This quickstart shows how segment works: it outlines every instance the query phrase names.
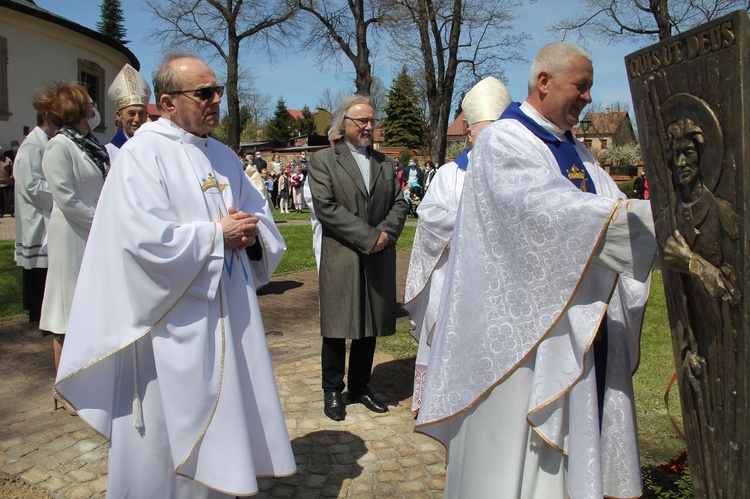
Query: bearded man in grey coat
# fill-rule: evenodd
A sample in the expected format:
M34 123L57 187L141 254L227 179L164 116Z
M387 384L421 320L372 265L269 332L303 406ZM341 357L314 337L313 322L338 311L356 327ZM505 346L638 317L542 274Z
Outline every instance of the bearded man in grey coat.
M322 345L322 385L324 392L324 413L335 421L344 420L346 412L342 397L345 370L346 338L351 340L348 376L348 401L361 403L374 412L387 412L387 406L376 399L369 385L377 337L394 334L398 306L396 296L396 242L403 228L409 206L402 195L393 162L370 146L376 121L371 103L367 97L357 95L343 99L339 109L332 119L331 128L340 132L343 138L335 146L314 154L309 161L309 183L316 214L322 226L322 244L319 279Z

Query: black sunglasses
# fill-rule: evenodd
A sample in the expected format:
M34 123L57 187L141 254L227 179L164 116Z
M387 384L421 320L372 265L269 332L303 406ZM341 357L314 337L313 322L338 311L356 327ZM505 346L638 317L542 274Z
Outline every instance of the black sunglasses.
M220 97L222 97L224 92L225 86L212 86L210 87L205 87L196 89L184 90L170 92L166 93L170 95L177 94L195 93L200 100L206 101L210 99L215 92Z

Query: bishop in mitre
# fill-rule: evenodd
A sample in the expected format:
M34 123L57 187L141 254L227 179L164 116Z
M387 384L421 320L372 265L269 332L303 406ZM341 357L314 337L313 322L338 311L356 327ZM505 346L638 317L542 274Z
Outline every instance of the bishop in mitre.
M150 86L137 70L128 64L125 65L115 78L108 90L108 97L114 104L116 108L115 116L119 125L117 132L110 143L105 145L110 157L110 161L113 162L122 145L135 134L142 124L148 121L149 117L147 107L151 94Z

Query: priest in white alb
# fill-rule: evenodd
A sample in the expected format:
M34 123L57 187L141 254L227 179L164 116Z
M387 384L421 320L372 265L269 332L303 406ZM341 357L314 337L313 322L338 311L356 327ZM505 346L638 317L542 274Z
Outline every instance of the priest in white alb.
M223 91L211 69L197 58L179 56L168 58L153 79L161 119L143 125L119 152L99 200L72 307L56 388L86 422L110 440L107 498L214 498L252 495L258 491L257 476L286 476L294 473L296 468L275 382L255 289L268 280L286 250L264 196L250 184L235 153L206 134L219 125L219 108Z
M464 178L469 161L470 151L479 133L488 125L497 120L511 101L510 93L502 82L490 76L477 83L465 96L462 102L462 108L467 126L465 148L455 160L444 165L437 170L424 197L417 210L418 220L406 282L403 308L407 310L414 325L410 331L419 344L415 367L412 407L412 411L417 412L420 406L422 390L430 353L431 334L435 326L440 298L445 276L445 268L454 227L456 213L463 188Z
M125 65L114 79L108 90L108 96L116 108L115 116L119 126L117 131L111 142L105 145L112 163L117 154L126 141L133 137L138 128L149 120L147 107L151 94L151 90L147 82L136 69L129 64Z
M635 498L642 490L632 379L639 357L639 337L656 245L649 203L627 199L570 130L591 98L594 71L589 54L579 47L561 42L542 47L531 68L527 101L511 104L499 120L480 133L474 146L458 210L417 427L447 445L446 498L484 497L566 499Z
M53 204L51 193L42 169L42 158L47 143L55 134L56 128L44 111L37 111L37 125L26 137L18 150L13 167L15 206L15 259L17 266L22 266L23 298L24 307L29 309L29 322L38 323L40 317L48 263L46 241L46 227L49 220ZM36 96L34 106L39 107L38 100L42 97Z

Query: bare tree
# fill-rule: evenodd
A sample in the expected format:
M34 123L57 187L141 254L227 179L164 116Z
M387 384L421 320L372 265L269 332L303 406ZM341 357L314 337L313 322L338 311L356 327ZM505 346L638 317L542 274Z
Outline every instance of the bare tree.
M325 87L316 105L317 108L326 110L331 113L335 113L343 97L349 95L349 92L341 91L334 93L330 87Z
M681 32L737 9L750 9L750 2L735 0L581 0L583 14L578 17L564 20L551 26L550 31L556 33L562 31L564 37L571 33L585 40L597 40L612 43L622 38L644 38L650 41L663 40L671 36L675 32Z
M368 32L379 24L381 20L380 10L375 1L366 0L298 0L298 8L308 14L312 21L309 35L302 45L311 50L316 50L318 61L341 63L341 56L346 57L354 66L356 94L370 95L373 80L370 48L368 44Z
M490 74L502 79L504 65L525 60L520 51L529 35L514 32L515 13L524 2L517 0L486 0L478 2L466 2L462 0L383 0L391 2L384 11L389 12L384 24L391 33L393 50L400 52L403 61L419 61L418 66L422 75L428 110L431 160L441 165L445 160L447 141L446 136L457 78L461 76L468 81L475 81Z
M292 25L296 10L293 0L260 0L256 1L228 0L146 0L146 4L160 23L161 27L152 32L152 36L166 45L194 48L199 51L205 51L223 60L226 65L226 93L228 116L228 143L238 143L240 138L240 109L238 87L239 59L242 42L247 39L253 39L256 47L262 47L271 58L279 46L285 46L287 38L296 27Z
M334 113L337 109L342 99L352 93L344 90L335 92L329 87L325 87L317 102L316 107ZM385 88L381 79L373 75L371 88L371 92L369 96L376 116L383 110L387 99L387 88Z
M376 115L380 114L384 110L387 100L388 89L383 84L382 80L375 75L372 80L370 98L374 111Z

